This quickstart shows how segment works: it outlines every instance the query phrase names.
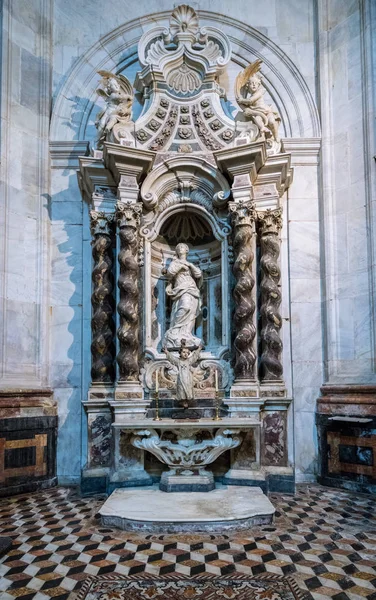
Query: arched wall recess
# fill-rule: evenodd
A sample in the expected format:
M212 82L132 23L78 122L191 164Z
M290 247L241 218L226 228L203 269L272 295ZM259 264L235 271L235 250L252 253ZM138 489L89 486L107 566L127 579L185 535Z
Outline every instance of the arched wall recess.
M285 440L279 458L267 457L271 467L292 470L290 407L293 398L289 285L289 222L286 209L287 193L292 180L293 152L308 156L308 166L317 175L317 163L311 165L311 146L320 134L318 114L308 85L287 55L262 33L233 19L204 11L199 13L201 29L190 28L182 18L176 36L172 35L176 12L195 11L183 4L172 14L165 12L127 23L100 40L75 65L57 93L52 116L51 137L63 148L94 137L94 115L103 100L97 100L98 70L113 72L113 81L123 81L115 75L124 74L144 97L144 108L133 105L133 119L124 123L124 135L106 137L90 157L80 157L79 181L83 196L90 206L92 238L108 247L108 266L115 250L117 260L111 268L118 288L113 316L116 326L116 375L106 371L107 363L115 363L115 357L109 350L106 364L95 371L85 404L90 431L91 414L96 408L96 388L112 379L104 411L115 413L115 427L122 428L130 415L149 419L153 390L159 373L165 395L169 393L165 351L177 352L180 343L173 330L177 328L170 282L175 286L173 259L202 283L192 283L186 300L190 329L177 333L192 349L197 340L203 340L201 360L210 360L211 368L222 372L219 389L211 372L205 380L207 399L221 389L226 393L229 418L254 418L255 445L261 447L262 412L276 413ZM251 69L260 70L267 93L267 122L272 141L262 125L248 121L246 84L261 86L259 73L251 83ZM107 473L118 482L120 477L117 450ZM191 226L195 222L204 222L210 232L199 237ZM297 169L303 201L306 168ZM103 362L99 346L90 347L96 365ZM169 226L190 219L183 235ZM101 322L91 317L92 335L97 340ZM98 283L93 280L92 303L101 300ZM87 477L97 466L91 463L89 433ZM281 116L280 135L271 127ZM95 264L103 264L99 252L93 256ZM224 63L217 64L220 47ZM222 33L227 45L221 48Z
M98 70L104 70L127 73L131 68L133 72L138 61L137 52L138 42L144 32L158 23L163 27L167 27L170 14L167 10L127 22L102 38L81 57L58 87L55 95L51 121L51 140L69 141L91 139L89 125L93 126L95 114L98 109L96 89L98 82ZM320 125L318 111L312 94L302 75L289 57L272 41L257 30L235 19L207 11L199 11L200 23L204 26L216 26L229 36L232 46L232 58L227 70L230 72L227 94L231 103L233 92L233 81L236 75L247 63L259 58L263 60L263 70L264 84L282 118L281 130L285 137L320 137Z

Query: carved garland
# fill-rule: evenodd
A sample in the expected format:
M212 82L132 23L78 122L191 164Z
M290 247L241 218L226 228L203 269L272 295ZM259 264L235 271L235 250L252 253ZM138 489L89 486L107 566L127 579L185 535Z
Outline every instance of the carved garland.
M280 333L282 321L279 309L281 303L280 280L280 269L278 263L280 248L279 233L282 226L282 209L273 210L269 209L262 213L258 213L261 253L260 265L261 275L260 291L261 295L261 308L260 312L261 322L261 364L260 375L262 380L281 380L283 371L281 360L282 344Z
M138 283L139 279L139 265L138 256L139 248L138 229L142 208L141 204L137 204L118 202L116 206L116 216L119 230L120 248L118 259L120 270L118 282L120 297L117 309L120 318L120 322L117 334L119 341L119 351L117 357L117 361L119 368L119 382L138 381L139 369L138 357L139 349L139 307L138 303L139 295Z
M234 340L235 354L234 374L237 379L253 379L256 359L254 344L256 333L256 328L254 323L255 303L253 289L256 282L252 272L253 266L254 254L252 249L255 226L256 213L254 202L245 203L230 203L229 208L233 218L234 230L233 246L234 250L234 259L233 271L236 281L233 293L235 302L234 323L236 335Z
M91 324L92 330L92 342L91 346L92 360L91 378L93 383L106 383L113 382L115 377L114 360L115 356L114 333L115 328L113 317L114 312L113 281L112 269L113 265L112 253L113 239L113 224L114 216L103 212L90 211L91 231L93 236L92 247L92 254L94 261L92 275L93 289L91 299L93 312Z

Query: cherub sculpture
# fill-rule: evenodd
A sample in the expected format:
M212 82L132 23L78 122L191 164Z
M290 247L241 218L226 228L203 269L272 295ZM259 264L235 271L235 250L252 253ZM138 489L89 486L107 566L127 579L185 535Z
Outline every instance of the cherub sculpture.
M261 135L266 138L272 137L275 142L279 143L280 140L278 131L281 118L275 107L266 103L264 99L264 95L266 91L262 83L262 75L259 73L262 62L259 58L238 74L235 84L235 94L237 103L243 111L245 117L252 119L259 129Z
M198 348L191 352L187 346L185 340L181 340L179 356L176 356L164 347L163 350L170 363L176 368L177 374L176 395L177 399L184 408L188 408L190 402L194 401L195 370L193 366L197 361L200 355L202 348L202 344Z
M98 113L95 124L98 130L97 141L97 148L101 150L104 141L108 138L114 127L118 123L124 124L130 121L133 98L133 89L128 79L122 75L116 75L107 71L102 70L97 72L102 78L96 92L105 99L106 105L104 109Z

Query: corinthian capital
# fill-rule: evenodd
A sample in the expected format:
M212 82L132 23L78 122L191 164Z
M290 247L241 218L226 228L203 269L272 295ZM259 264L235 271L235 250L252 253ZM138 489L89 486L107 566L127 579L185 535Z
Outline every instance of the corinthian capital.
M110 231L114 220L114 214L91 210L90 213L90 224L91 232L93 236L100 234L105 235L110 235Z
M260 226L260 230L261 234L278 234L282 227L282 210L283 209L279 208L274 210L268 209L265 211L257 213L257 219Z
M116 216L117 222L119 227L129 226L134 228L138 227L140 223L140 219L142 211L142 203L124 202L116 202Z
M254 202L249 201L247 202L233 202L229 203L229 210L231 214L234 226L236 227L245 225L252 226L254 225L257 215Z

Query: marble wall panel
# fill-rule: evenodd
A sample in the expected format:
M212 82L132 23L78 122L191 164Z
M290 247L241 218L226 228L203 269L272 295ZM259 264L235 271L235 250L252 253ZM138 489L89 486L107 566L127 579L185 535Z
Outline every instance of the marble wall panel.
M315 420L315 411L306 411L296 410L294 420L295 436L295 469L296 481L301 483L313 481L316 479L318 467L317 460L317 452L318 448L317 435Z
M275 412L267 412L262 415L261 442L261 464L264 466L274 466L283 467L287 466L288 451L287 450L287 412L277 411Z
M110 466L112 458L112 427L111 429L112 420L111 413L107 412L102 414L92 414L89 420L89 429L90 433L89 438L89 468L102 467Z
M365 24L371 28L374 10L373 3L367 1L359 3L353 1L344 3L334 0L328 3L319 1L318 6L318 21L320 32L320 69L327 77L321 79L322 114L324 131L323 158L323 185L322 210L325 220L323 231L323 242L325 250L325 319L328 325L325 348L328 381L347 383L357 382L370 383L376 380L374 361L375 314L368 307L372 306L372 278L374 274L374 248L368 243L375 225L375 215L371 202L374 192L371 159L374 122L369 120L369 107L373 104L368 95L370 81L375 81L372 72L372 33L366 31ZM357 295L362 298L358 303Z
M1 324L1 345L5 350L0 367L0 386L6 388L10 386L25 387L46 385L48 381L48 318L49 312L47 291L49 270L48 259L48 143L52 65L50 61L52 4L41 0L32 5L21 0L11 1L7 0L2 3L2 29L1 116L1 187L2 213L0 236L1 242L0 270Z
M81 472L81 392L79 388L67 388L55 388L54 393L58 408L59 425L57 449L57 469L58 481L60 485L70 485L79 483Z

